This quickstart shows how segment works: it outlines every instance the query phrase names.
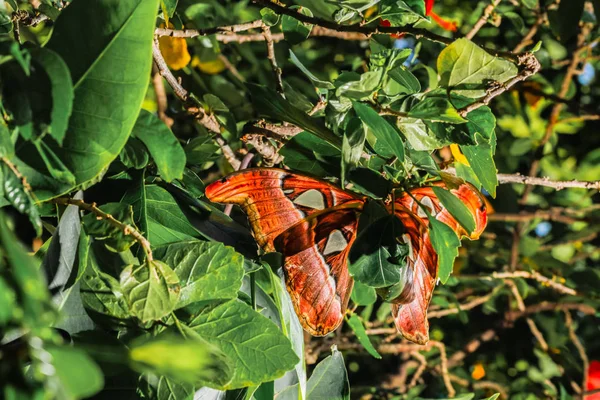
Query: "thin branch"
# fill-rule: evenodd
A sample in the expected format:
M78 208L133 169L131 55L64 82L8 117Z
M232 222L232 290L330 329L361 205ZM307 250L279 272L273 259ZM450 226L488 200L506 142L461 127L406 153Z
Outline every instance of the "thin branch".
M481 17L479 19L475 24L471 30L464 36L471 40L487 22L495 8L497 7L501 0L493 0L484 10Z
M537 17L535 22L527 33L520 42L513 50L514 54L515 53L521 52L524 48L533 43L533 39L538 31L540 26L545 22L547 17L545 12L541 12L540 10L537 10Z
M575 346L582 360L583 377L582 380L582 390L586 390L588 383L588 378L589 360L586 353L585 349L583 345L576 334L571 314L568 310L564 310L565 318L565 325L569 332L569 336L571 340ZM585 396L582 397L585 399Z
M456 314L462 311L467 311L479 306L483 304L492 298L496 294L498 290L501 286L499 286L491 292L484 296L480 296L466 303L458 305L454 308L447 309L428 312L428 318L439 318L444 317L450 315Z
M571 84L575 76L577 67L581 60L581 54L588 49L589 44L585 44L586 39L592 28L591 24L584 24L577 38L577 48L573 54L571 61L563 79L559 92L557 94L561 99L566 97ZM534 158L531 164L528 175L532 177L537 175L540 164L540 160L543 156L546 143L551 139L555 126L559 119L560 114L564 107L564 103L557 103L552 108L548 121L544 135L539 144L535 153ZM526 187L519 204L525 204L528 197L532 189L531 187Z
M152 261L153 259L150 242L136 228L129 224L124 223L116 219L110 214L103 211L95 205L97 203L87 203L82 200L72 198L60 197L51 200L52 203L62 205L72 205L92 213L99 219L103 220L122 231L126 235L131 235L140 245L146 255L147 261Z
M570 188L580 188L585 189L600 190L600 181L580 181L576 180L566 181L555 181L551 180L547 177L537 177L521 175L520 173L512 174L508 174L498 173L497 176L498 182L501 184L511 183L535 186L541 186L550 187L559 190ZM443 172L456 175L456 169L451 167L443 170Z
M487 91L486 95L481 99L458 110L458 113L465 118L468 113L481 107L489 104L491 100L507 91L516 84L527 79L538 72L541 67L541 65L533 53L525 53L518 56L518 64L524 66L520 73L506 82L502 83L499 82Z
M411 356L416 359L419 363L419 365L412 378L408 386L409 389L417 385L418 381L427 367L427 361L425 357L420 353L415 351L415 352L410 353Z
M399 27L384 27L375 25L371 26L359 24L342 25L323 19L306 15L284 6L273 0L253 0L254 3L271 9L279 14L291 16L301 22L308 24L315 25L341 32L352 32L361 33L369 37L374 34L408 34L420 38L424 38L429 40L447 45L451 44L455 40L431 32L424 29L414 28L409 26Z
M526 320L533 335L537 339L542 349L546 352L548 351L549 347L543 336L541 332L535 323L531 318L527 317ZM513 281L507 280L505 282L512 292L517 304L519 311L524 312L526 308L523 300L519 292L517 287Z
M465 345L462 350L455 353L451 356L448 362L449 367L455 366L461 363L468 355L473 353L478 350L482 343L485 343L490 341L497 337L497 332L493 329L488 329L481 334L476 338L472 340Z
M442 377L445 385L448 392L449 397L453 398L456 394L455 390L450 380L448 368L448 362L446 350L445 346L442 342L434 341L433 340L428 343L436 347L437 347L440 352L440 362Z
M546 177L537 177L520 175L521 174L497 174L499 183L515 183L533 186L541 186L550 187L559 190L567 188L576 188L600 190L600 181L579 181L575 180L567 181L553 181Z
M491 221L514 222L527 222L535 219L539 219L560 222L566 224L572 224L580 220L579 219L564 215L559 212L555 212L554 210L537 210L533 212L522 212L514 214L496 213L488 215L488 220Z
M178 30L165 28L155 28L155 36L165 36L181 38L192 38L200 36L204 36L221 33L234 33L246 31L253 29L261 28L263 24L263 20L257 20L246 23L202 29L199 30L193 29Z
M157 64L153 64L153 69L152 84L156 95L157 111L158 116L170 129L175 121L167 115L166 111L168 107L167 96L163 79L163 77L158 70Z
M175 77L169 68L160 50L158 39L153 40L153 58L159 72L171 87L176 96L183 102L187 112L192 115L202 125L207 129L214 134L214 139L220 147L225 158L234 169L239 169L240 162L231 148L221 134L221 127L214 115L206 113L199 102L193 98Z
M263 23L262 26L262 33L265 39L267 47L267 57L271 65L275 78L277 91L284 99L285 97L283 84L282 77L282 72L277 63L275 53L274 44L271 32L270 27Z
M505 320L509 321L513 321L525 316L541 312L552 311L557 311L572 310L580 312L587 315L595 315L597 310L593 307L586 304L578 303L565 303L543 302L538 304L529 306L524 310L512 311L505 312Z
M504 280L522 278L535 280L544 286L549 287L562 294L571 295L575 296L578 293L573 289L568 287L552 279L547 278L536 271L531 272L525 271L516 271L512 272L495 272L490 275L480 276L463 275L458 277L461 279L470 279L491 280L500 279Z

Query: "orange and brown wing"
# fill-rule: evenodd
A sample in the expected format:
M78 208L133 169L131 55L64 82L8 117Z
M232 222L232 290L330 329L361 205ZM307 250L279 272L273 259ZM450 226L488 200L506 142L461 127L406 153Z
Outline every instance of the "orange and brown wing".
M255 238L265 252L279 251L283 254L286 285L297 314L304 328L313 335L324 335L336 329L343 319L353 285L353 281L347 270L347 259L349 250L356 237L359 214L365 202L364 198L345 191L325 181L291 173L285 170L256 168L234 173L208 186L205 193L209 200L221 203L230 203L240 205L247 215Z
M450 213L441 204L431 187L426 187L415 189L403 194L395 200L394 207L395 214L403 223L407 231L405 239L410 248L407 260L407 266L413 270L413 285L414 295L410 301L392 303L392 311L397 329L407 339L420 344L425 344L429 339L429 326L427 318L427 310L437 281L438 265L438 258L430 239L429 228L429 222L426 214L419 204L423 205L438 220L445 223L453 229L459 237L467 236L472 239L477 239L484 229L487 223L487 217L485 203L479 191L467 182L456 189L451 190L467 207L472 213L476 223L476 230L469 235ZM435 185L445 187L442 182Z
M359 215L365 202L358 200L315 213L285 231L275 239L275 248L283 254L286 285L298 316L305 330L316 336L323 336L336 329L343 320L353 286L353 280L348 271L347 262L349 251L356 237Z

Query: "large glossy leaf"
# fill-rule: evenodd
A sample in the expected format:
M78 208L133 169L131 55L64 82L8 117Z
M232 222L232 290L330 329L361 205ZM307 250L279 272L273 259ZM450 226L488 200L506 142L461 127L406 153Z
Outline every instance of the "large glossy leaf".
M142 188L138 188L144 192L138 192L142 202L145 197L145 211L141 211L141 215L144 215L147 219L147 237L153 246L160 246L170 243L189 240L201 237L200 233L192 226L171 194L161 187L154 185L149 185Z
M190 321L189 326L202 337L222 350L234 362L234 373L232 381L222 388L230 389L259 384L279 377L295 366L298 361L289 341L283 334L276 325L244 303L237 300L226 301L206 308Z
M414 118L435 121L460 124L466 122L466 120L458 114L458 112L450 102L448 99L437 96L433 96L425 98L410 109L408 116Z
M194 302L221 299L235 299L241 286L244 273L244 261L243 256L220 243L194 241L176 243L160 247L154 251L154 256L172 266L181 282L181 289L179 301L175 308L179 308Z
M372 134L376 139L375 143L371 143L375 151L379 154L385 157L389 157L396 156L402 163L404 160L404 146L398 132L382 117L374 110L370 107L362 103L354 102L353 106L358 116L369 129Z
M198 384L205 382L217 382L222 385L228 384L232 376L231 360L214 346L197 337L190 337L186 339L172 335L164 334L150 339L140 338L129 345L129 354L133 369L143 373L151 373L173 379L179 382Z
M79 185L97 178L118 155L127 140L138 114L147 88L151 66L151 50L158 0L75 0L60 15L56 23L53 35L47 47L60 55L69 68L75 89L75 100L67 131L61 148L52 140L46 141L68 170L72 171ZM28 165L20 165L41 201L72 189L72 185L62 184L52 179L49 173L39 168L39 162L28 147L24 145L18 155Z
M307 399L314 400L350 400L350 388L347 373L342 354L338 350L334 348L332 354L319 363L314 370L307 384Z
M440 54L437 61L438 72L441 77L440 86L453 91L453 93L472 98L482 97L486 94L487 85L495 81L504 82L518 74L518 69L513 63L491 55L468 39L462 37L444 49Z
M87 265L87 255L89 243L85 238L80 237L81 227L78 206L68 206L60 218L58 226L53 235L47 251L42 261L42 270L46 275L48 286L51 292L53 301L61 312L61 317L55 326L63 329L72 334L85 330L93 329L94 324L84 309L79 290L78 278L82 276ZM75 197L80 199L83 193L79 192Z
M158 169L159 175L169 183L174 179L182 179L186 161L186 155L178 140L167 126L155 115L145 110L141 110L133 129L132 134L146 145Z
M180 292L180 284L179 279L175 273L168 265L163 262L155 260L150 260L141 265L130 265L125 268L121 274L120 279L120 283L132 314L144 322L159 320L173 311L178 300Z

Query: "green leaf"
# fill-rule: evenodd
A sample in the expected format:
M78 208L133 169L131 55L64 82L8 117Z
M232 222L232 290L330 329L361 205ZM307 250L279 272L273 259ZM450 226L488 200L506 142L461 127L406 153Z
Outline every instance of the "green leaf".
M147 166L149 162L149 154L147 149L145 145L139 140L131 136L126 143L119 156L120 161L128 168L141 169Z
M51 346L46 349L50 355L55 377L58 379L62 396L73 399L90 397L102 390L104 386L104 377L102 371L94 361L85 353L81 350L73 347L65 346Z
M165 334L148 339L142 337L129 344L129 356L132 364L132 368L142 373L150 373L169 378L179 382L194 384L210 384L214 382L218 385L225 385L230 381L233 374L231 366L231 360L217 348L198 337L189 337L185 339L174 335Z
M136 137L144 143L148 149L158 169L159 174L165 181L170 182L174 179L182 179L186 161L186 155L178 140L169 128L155 115L145 110L141 110L132 132L132 136Z
M268 8L262 8L260 11L262 21L268 26L272 27L272 26L278 25L280 16L277 14L272 10Z
M359 281L355 281L354 284L351 296L352 301L359 305L370 305L375 303L377 299L377 295L375 289L362 283Z
M423 209L427 214L430 226L431 243L438 256L438 276L441 282L445 285L452 272L455 258L458 256L458 248L460 245L460 241L455 232L447 225L431 216L428 210L424 207Z
M0 166L3 170L3 182L0 182L3 186L4 195L6 199L17 211L28 216L37 236L41 236L42 232L42 224L38 209L30 194L23 185L23 181L17 177L13 171L3 162L0 161Z
M172 18L174 14L177 7L178 1L179 0L161 0L161 8L168 18Z
M450 191L440 187L432 186L433 191L442 204L461 225L465 229L468 234L472 233L476 227L474 218L472 214L463 202Z
M518 69L513 63L491 55L465 37L457 40L443 50L440 54L437 61L438 72L441 77L440 86L453 91L453 93L472 98L483 97L486 93L487 85L492 82L504 82L517 75Z
M163 262L155 260L150 260L141 265L130 265L125 268L121 274L120 278L120 282L122 289L130 308L132 314L138 318L143 322L148 322L158 320L170 314L174 309L180 294L180 281L176 274L168 265Z
M352 315L348 320L348 324L351 328L355 334L359 341L367 351L370 354L377 359L381 359L381 356L373 346L369 337L366 332L365 328L362 321L360 319L356 314L352 314Z
M0 326L3 326L9 322L13 317L14 312L18 310L19 308L16 301L17 299L16 294L13 289L9 286L4 278L0 275Z
M335 83L336 89L335 93L338 98L345 97L355 100L365 100L371 97L375 91L379 88L383 73L382 68L374 71L368 71L360 75L354 72L344 72L336 79Z
M317 176L326 176L337 175L340 167L340 151L336 148L318 137L307 132L300 132L284 145L280 152L284 159L284 164L294 170L303 172Z
M369 129L376 139L376 143L372 144L375 151L383 157L397 157L400 162L403 162L405 156L403 143L398 132L382 117L374 110L370 107L361 103L353 102L353 107L358 116Z
M76 181L75 175L69 170L48 144L43 141L37 141L33 143L44 163L47 170L53 178L60 182L63 182L71 185L75 185Z
M434 133L423 120L412 118L402 118L398 123L399 128L412 148L419 151L428 151L441 148L449 144L449 141L434 134Z
M460 124L468 121L460 116L458 112L450 102L448 99L437 96L425 97L424 99L411 108L408 114L409 117L433 121L452 123Z
M477 145L469 146L461 145L460 148L467 159L472 169L475 173L478 179L486 190L494 197L496 196L496 188L498 184L496 167L493 158L495 147L495 137L489 145L486 140L480 134L476 134Z
M276 120L285 121L300 127L312 133L318 137L328 142L338 149L340 149L342 144L341 138L337 136L327 128L321 120L312 117L292 105L278 94L274 91L263 86L251 84L247 84L249 90L252 96L252 100L255 110L262 116L272 118Z
M187 241L201 237L200 233L192 226L179 206L170 193L161 187L154 185L144 186L145 200L145 214L147 218L147 238L153 245L158 247L166 244L183 241Z
M370 225L360 233L350 251L348 267L351 275L358 281L372 287L384 287L396 284L402 279L405 262L405 258L408 253L407 246L399 243L397 238L401 236L404 229L399 219L391 215L379 219Z
M249 306L237 300L232 300L205 308L189 323L189 327L199 334L204 339L220 348L233 361L234 372L232 381L228 385L223 385L222 389L233 389L258 384L278 378L295 366L298 361L289 341L277 327L274 323L254 310Z
M321 80L311 73L301 62L290 48L289 53L290 57L290 61L300 69L313 83L317 88L328 89L333 89L334 85L330 82Z
M291 16L287 15L282 15L282 30L284 34L285 40L292 44L297 44L302 42L308 38L312 29L312 25L303 23ZM312 12L307 7L291 6L289 8L301 14L311 17L313 17Z
M89 249L85 271L81 281L81 297L86 309L91 311L96 314L119 320L124 320L130 317L128 304L123 297L119 281L105 271L117 273L116 271L121 271L126 264L134 260L126 259L127 252L123 253L115 253L110 251L103 245L99 243L92 243ZM127 253L132 257L131 253Z
M348 169L358 165L362 155L364 147L364 143L366 138L366 130L361 122L358 118L354 118L349 121L343 137L342 150L342 180L345 181Z
M231 248L219 243L194 241L196 242L184 242L172 244L158 248L153 252L154 256L172 266L181 282L181 289L179 301L175 309L180 308L194 302L221 299L235 299L241 286L244 273L244 260L242 256Z
M400 94L413 94L417 93L421 91L421 85L419 81L414 74L401 65L389 71L388 75L390 79L398 85L397 87L389 83L386 87L386 93L390 96L394 96Z
M75 98L67 132L61 148L50 140L46 142L62 161L68 170L73 172L79 185L97 178L118 155L125 144L138 116L148 85L151 68L151 50L158 0L75 0L62 11L55 24L52 37L46 47L60 55L69 68L75 89ZM33 169L30 153L24 145L18 156L26 162L21 167L40 201L72 190L72 185L59 184L48 176Z
M130 233L125 231L121 228L113 225L104 219L98 219L94 213L90 213L83 217L82 221L87 234L101 240L111 249L118 252L125 251L137 241ZM126 204L120 203L108 203L101 206L100 210L110 215L123 224L130 225L135 228L132 207Z
M33 63L38 65L44 70L50 81L52 102L51 121L49 133L59 144L62 144L67 130L69 118L71 114L73 106L74 92L71 77L68 66L58 54L47 48L38 48L31 52Z
M560 40L561 42L566 43L571 38L576 35L579 30L579 25L584 9L585 0L572 0L558 5L558 9L552 10L548 12L548 17L552 31ZM595 10L596 13L599 12Z
M412 24L420 20L425 19L425 4L423 0L383 0L379 6L380 12L380 18L390 21L391 26L403 26L408 24Z
M342 354L334 347L332 350L332 354L319 363L315 368L310 378L307 383L307 394L306 398L312 400L350 400L350 388L347 373Z

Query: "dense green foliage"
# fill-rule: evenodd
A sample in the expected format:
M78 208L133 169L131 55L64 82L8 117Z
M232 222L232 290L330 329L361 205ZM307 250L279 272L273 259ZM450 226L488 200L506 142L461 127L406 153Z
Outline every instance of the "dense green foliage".
M10 0L0 2L0 297L0 398L79 398L237 399L462 398L580 398L586 389L588 360L599 359L600 253L598 249L600 154L599 118L600 89L595 80L600 0L444 0L435 5L434 12L457 23L458 32L447 32L433 22L425 0L227 0ZM280 256L259 253L243 214L206 201L204 184L248 165L277 166L328 179L375 200L368 203L348 267L356 281L344 325L323 339L304 334L282 279ZM432 243L439 257L439 280L430 309L430 343L422 347L397 337L387 301L404 289L408 247L395 240L403 226L381 206L394 188L408 189L441 178L449 187L465 179L484 191L494 212L481 240L461 244L453 229L430 217ZM476 228L472 215L450 191L438 187L435 194L468 233Z

